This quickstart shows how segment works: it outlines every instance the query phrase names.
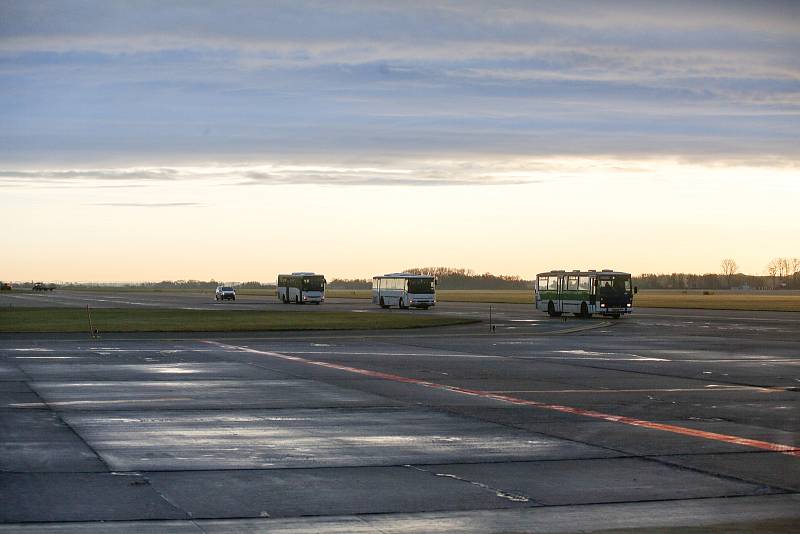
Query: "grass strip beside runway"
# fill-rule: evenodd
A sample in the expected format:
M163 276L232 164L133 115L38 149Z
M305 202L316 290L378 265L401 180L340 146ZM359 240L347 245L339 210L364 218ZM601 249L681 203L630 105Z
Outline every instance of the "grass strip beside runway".
M351 312L301 311L196 310L111 308L91 309L92 326L100 332L226 332L249 331L330 330L369 330L398 329L455 325L473 323L477 320L403 311L392 313L355 313ZM0 310L0 332L90 332L86 308L19 308Z
M795 292L777 291L732 292L724 291L714 291L705 294L701 291L693 291L645 290L638 293L634 298L634 307L701 309L755 311L800 311L800 295Z
M752 291L748 292L712 291L707 294L699 290L688 291L672 290L642 290L634 298L634 307L758 311L800 311L800 293L793 291ZM437 290L437 300L441 302L506 303L519 304L534 304L533 290ZM371 290L328 290L328 296L334 298L371 298Z
M693 290L641 290L634 298L634 307L723 310L758 311L781 311L800 312L800 290L767 290L739 291L715 290L711 291ZM437 290L437 300L441 302L494 303L525 304L534 305L534 290ZM213 292L198 290L167 290L105 288L104 292L108 294L122 293L127 294L137 292L144 295L149 294L202 295L213 301ZM340 298L371 299L372 290L327 289L326 294L328 298ZM274 301L276 292L270 289L245 289L237 291L242 300L267 299ZM33 294L23 289L6 293L11 296ZM57 289L55 293L40 296L65 294L69 295L74 290L66 289Z
M534 304L533 290L437 290L436 295L437 301L444 302L498 303ZM329 298L345 298L368 299L372 299L372 290L362 290L328 289L325 294Z

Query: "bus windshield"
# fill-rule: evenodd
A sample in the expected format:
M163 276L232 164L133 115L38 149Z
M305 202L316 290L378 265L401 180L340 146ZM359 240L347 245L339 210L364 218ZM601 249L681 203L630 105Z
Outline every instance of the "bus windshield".
M602 297L621 297L631 292L631 279L629 275L607 275L598 277L598 294Z
M304 277L302 281L302 291L323 291L325 282L324 277L320 276L314 276L312 277Z
M408 279L408 293L415 294L432 294L435 292L434 287L434 280L431 278L426 278L424 279Z

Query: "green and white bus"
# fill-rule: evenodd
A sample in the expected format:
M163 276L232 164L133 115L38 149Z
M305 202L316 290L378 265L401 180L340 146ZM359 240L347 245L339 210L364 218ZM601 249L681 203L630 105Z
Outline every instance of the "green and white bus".
M388 308L393 305L397 305L401 309L407 309L411 307L426 309L436 304L435 289L435 280L433 276L402 273L394 273L373 277L372 296L372 302L379 305L383 308Z
M617 318L632 311L633 296L639 289L631 286L631 274L607 269L602 270L575 271L556 270L538 274L535 286L536 309L547 312L552 318L567 313L573 313L578 316L589 317L594 313Z
M293 302L299 304L312 303L319 304L325 300L325 291L326 281L323 275L310 272L296 272L289 274L282 274L278 275L277 286L277 296L283 303L287 304Z

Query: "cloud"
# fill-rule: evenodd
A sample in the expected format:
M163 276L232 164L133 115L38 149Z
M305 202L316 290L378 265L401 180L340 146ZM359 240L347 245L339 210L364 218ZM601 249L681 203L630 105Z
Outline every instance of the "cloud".
M522 174L514 175L509 173L506 165L500 162L495 166L467 162L439 161L407 161L402 162L407 167L398 167L396 162L384 161L381 166L362 167L331 163L314 163L310 164L282 163L251 165L172 167L125 169L127 168L6 171L0 171L0 186L13 187L101 187L120 186L118 180L125 180L124 186L156 186L163 180L178 184L202 182L207 185L230 186L326 185L335 186L390 186L509 185L538 182L539 178ZM528 168L532 170L545 168L542 164L531 164ZM102 205L129 206L125 202ZM159 202L146 205L161 207ZM170 203L163 206L174 206L180 204Z
M101 203L89 204L93 206L116 207L155 208L193 207L202 206L205 204L191 202L172 202L158 203L136 202L105 202Z
M282 156L345 155L358 159L379 156L421 158L578 155L619 157L682 156L712 160L775 155L790 161L798 159L797 117L800 113L800 36L795 27L800 4L788 2L747 3L620 2L547 2L410 2L231 2L224 10L213 4L138 4L136 9L116 2L24 2L6 4L0 24L0 111L6 127L0 134L0 159L26 167L45 160L60 168L72 162L100 166L113 159L149 166L154 175L116 175L117 180L165 181L157 168L159 163L266 161ZM366 175L326 175L327 182L358 183ZM244 177L242 183L280 182L281 176ZM418 179L433 184L441 180L434 175ZM393 181L376 173L371 182ZM323 180L311 172L306 180Z
M718 160L712 163L703 158L635 159L575 156L543 157L510 157L502 159L395 159L373 160L366 165L355 165L346 161L282 162L253 164L190 166L126 169L122 168L113 169L0 171L0 187L55 188L117 187L121 185L135 187L162 187L160 180L130 178L123 184L118 183L118 176L169 176L170 187L185 190L227 190L231 187L320 186L343 187L382 187L509 186L527 184L564 183L595 179L625 181L632 180L689 181L695 184L706 172L712 182L725 182L727 174L743 176L759 176L770 172L779 182L797 174L800 169L800 163L774 158ZM155 202L133 203L115 201L92 204L100 206L131 207L179 207L200 205L194 202Z
M178 175L178 170L170 168L133 168L115 169L94 169L38 170L34 171L26 170L0 170L0 180L39 181L46 181L52 183L74 181L82 181L98 179L105 181L131 180L139 182L144 181L167 181L174 180Z

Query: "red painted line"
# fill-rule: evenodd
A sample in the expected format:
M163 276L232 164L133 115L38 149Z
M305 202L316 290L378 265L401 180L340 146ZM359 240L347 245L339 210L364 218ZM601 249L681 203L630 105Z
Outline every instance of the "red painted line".
M238 351L268 356L301 363L318 366L391 381L418 385L429 388L500 401L509 404L533 407L578 415L628 425L718 441L732 444L751 447L796 457L800 457L800 448L781 444L694 429L690 428L605 413L562 405L545 403L479 390L468 389L376 371L315 360L268 351L264 351L220 343L213 341L204 341L223 348L234 349Z

